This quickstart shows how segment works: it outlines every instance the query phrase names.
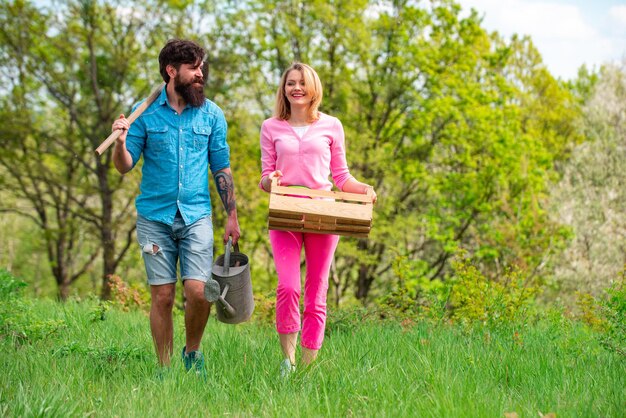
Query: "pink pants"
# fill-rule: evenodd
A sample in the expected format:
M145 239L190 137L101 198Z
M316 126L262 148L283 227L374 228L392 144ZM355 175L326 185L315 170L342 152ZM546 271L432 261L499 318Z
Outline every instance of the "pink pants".
M338 235L329 235L270 230L269 235L273 251L275 265L278 277L278 284L276 298L276 326L278 334L287 334L302 331L301 340L301 345L306 348L316 350L320 349L323 341L326 318L326 305L329 271L339 239ZM301 324L299 304L301 292L301 281L300 264L301 254L303 243L305 251L306 274L304 289L304 306L303 319Z

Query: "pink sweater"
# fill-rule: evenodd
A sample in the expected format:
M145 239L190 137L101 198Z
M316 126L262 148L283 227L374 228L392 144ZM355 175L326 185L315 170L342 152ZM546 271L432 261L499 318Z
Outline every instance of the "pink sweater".
M349 172L345 155L344 132L341 122L335 117L320 113L320 119L312 123L301 139L287 121L274 118L267 119L262 123L260 138L262 171L261 179L276 170L280 170L283 174L280 180L283 186L299 185L319 190L332 190L332 183L328 180L331 174L336 187L341 190L346 181L353 177Z

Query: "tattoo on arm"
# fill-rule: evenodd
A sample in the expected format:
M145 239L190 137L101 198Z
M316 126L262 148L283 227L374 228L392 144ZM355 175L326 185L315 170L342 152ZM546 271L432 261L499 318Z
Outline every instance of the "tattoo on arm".
M217 190L220 196L225 209L228 215L236 208L234 190L234 183L231 174L220 171L214 177Z

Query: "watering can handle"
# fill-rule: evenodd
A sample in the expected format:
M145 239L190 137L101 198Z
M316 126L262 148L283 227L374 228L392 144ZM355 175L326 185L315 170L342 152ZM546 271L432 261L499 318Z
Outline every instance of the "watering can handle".
M223 267L223 271L225 275L229 275L230 261L231 248L232 246L234 250L235 253L239 253L239 243L237 242L234 246L234 248L232 245L232 237L229 236L228 242L225 245L224 263Z
M228 241L225 245L224 263L223 267L223 271L225 275L228 275L230 266L230 254L232 243L232 237L229 237Z

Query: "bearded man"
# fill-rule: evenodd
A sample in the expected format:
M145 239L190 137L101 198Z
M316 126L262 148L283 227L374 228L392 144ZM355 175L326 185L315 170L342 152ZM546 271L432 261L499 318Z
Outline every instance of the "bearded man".
M124 130L116 141L113 157L115 167L122 174L131 170L143 155L142 177L139 194L136 199L137 219L137 237L142 253L151 293L150 326L159 364L163 367L169 367L173 350L173 324L172 311L174 307L178 262L186 300L185 309L186 344L182 349L182 357L186 370L205 376L204 357L199 348L210 311L211 304L205 295L205 282L208 288L215 285L211 275L213 260L213 230L208 175L210 169L227 215L227 221L223 238L225 244L230 236L235 244L240 237L227 137L227 124L222 110L204 96L205 74L205 50L193 41L174 39L167 42L159 54L160 73L166 84L158 97L131 126L123 114L112 124L112 130Z

